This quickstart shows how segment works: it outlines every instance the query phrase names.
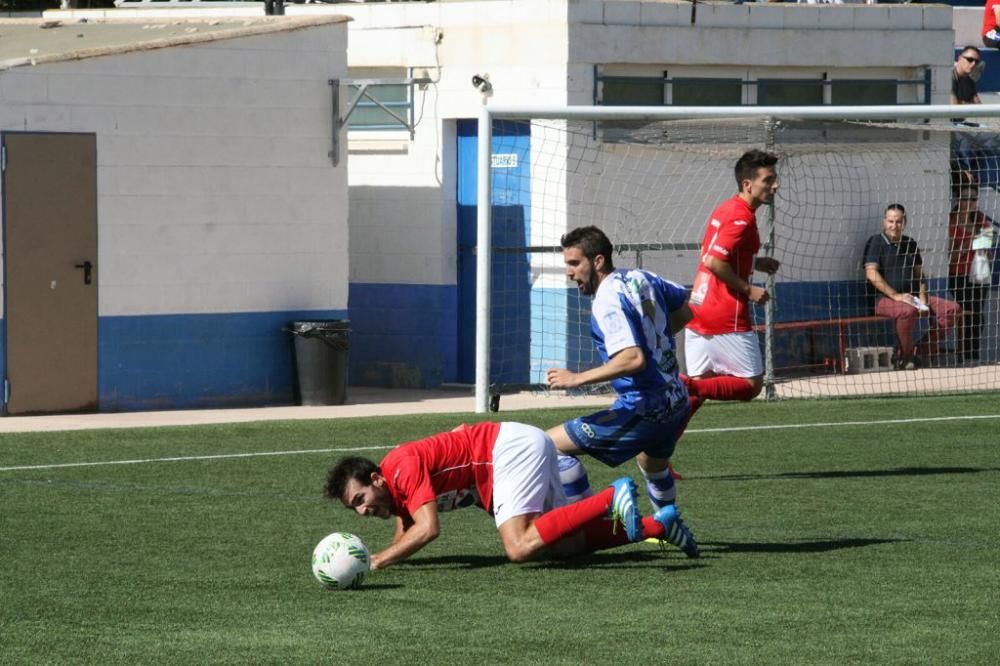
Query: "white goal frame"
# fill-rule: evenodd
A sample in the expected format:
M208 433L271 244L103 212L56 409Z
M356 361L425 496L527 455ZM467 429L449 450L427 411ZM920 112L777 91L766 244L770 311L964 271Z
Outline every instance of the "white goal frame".
M691 119L731 119L736 118L818 120L846 120L871 121L908 119L917 122L930 119L971 118L1000 118L1000 105L925 105L769 107L765 106L723 107L625 107L491 104L481 107L478 120L477 162L476 333L475 412L484 413L498 408L490 394L490 336L492 239L491 158L493 120L528 121L532 120L631 121L653 121ZM771 329L769 325L765 332L765 356L769 356ZM765 358L765 366L770 370L770 360Z

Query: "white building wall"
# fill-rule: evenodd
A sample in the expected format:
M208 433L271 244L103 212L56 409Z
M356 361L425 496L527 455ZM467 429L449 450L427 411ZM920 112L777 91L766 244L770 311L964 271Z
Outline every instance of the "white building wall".
M412 141L407 132L350 132L350 149L352 282L454 285L456 278L456 144L455 119L476 118L484 101L524 104L541 101L563 104L567 102L566 73L567 31L565 2L538 0L527 13L523 2L504 2L373 4L337 7L337 11L353 17L348 55L352 78L428 77L435 82L415 92L414 106L419 120ZM470 84L475 74L488 74L495 89L487 99ZM327 8L304 6L295 11L318 12Z
M328 80L346 73L344 23L301 30L13 69L0 73L0 129L25 131L92 132L97 134L100 292L100 315L236 312L346 308L348 252L346 167L334 168L329 157L332 124Z
M593 105L595 64L609 75L644 75L670 69L672 74L692 76L733 75L745 78L815 76L823 71L842 76L902 79L921 79L926 66L932 69L932 103L947 100L952 37L951 8L932 6L774 5L750 3L739 5L597 0L511 0L487 2L337 5L337 10L352 16L349 62L352 68L387 68L398 76L428 76L436 82L416 94L415 105L422 117L412 142L405 133L379 138L353 132L351 141L352 233L352 281L450 284L454 279L454 184L445 177L455 160L451 118L474 117L482 100L470 84L472 74L488 72L494 89L490 102ZM902 102L923 102L922 88L904 89ZM331 11L319 6L295 6L295 12ZM550 242L558 233L546 230L536 243ZM408 229L406 234L389 235L392 230Z

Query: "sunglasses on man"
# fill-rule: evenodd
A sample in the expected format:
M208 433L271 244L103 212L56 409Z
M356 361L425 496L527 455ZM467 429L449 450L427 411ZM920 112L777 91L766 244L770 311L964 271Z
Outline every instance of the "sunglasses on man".
M974 57L973 57L962 55L961 57L970 63L975 65L981 62L981 59Z

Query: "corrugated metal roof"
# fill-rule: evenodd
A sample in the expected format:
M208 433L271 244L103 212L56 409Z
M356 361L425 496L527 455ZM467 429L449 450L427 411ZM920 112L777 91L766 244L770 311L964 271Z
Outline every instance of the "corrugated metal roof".
M26 66L228 39L289 31L329 24L347 22L351 18L343 16L315 16L303 17L271 16L267 17L159 18L105 21L84 19L71 21L36 19L0 19L0 70Z

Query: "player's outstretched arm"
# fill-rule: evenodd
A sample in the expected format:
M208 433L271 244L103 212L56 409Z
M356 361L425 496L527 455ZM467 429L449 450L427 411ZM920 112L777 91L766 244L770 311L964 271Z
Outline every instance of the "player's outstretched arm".
M413 513L414 523L403 532L402 536L385 549L371 556L371 566L372 570L384 569L411 556L436 538L440 532L437 508L435 502L427 502Z
M578 373L562 368L554 368L547 371L547 380L550 388L555 389L577 388L584 385L604 382L638 373L645 368L645 357L639 347L629 347L617 352L606 364Z

